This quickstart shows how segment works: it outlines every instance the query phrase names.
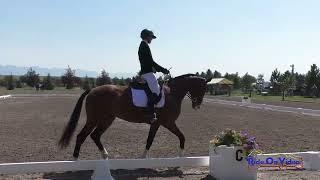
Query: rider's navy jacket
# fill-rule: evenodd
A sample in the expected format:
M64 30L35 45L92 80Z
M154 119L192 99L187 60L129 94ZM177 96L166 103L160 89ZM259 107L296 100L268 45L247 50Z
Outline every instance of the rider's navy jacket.
M154 70L158 72L162 72L166 69L162 67L155 62L154 61L152 57L152 55L149 46L145 41L141 41L138 52L141 69L140 74L144 74L152 72L154 72Z

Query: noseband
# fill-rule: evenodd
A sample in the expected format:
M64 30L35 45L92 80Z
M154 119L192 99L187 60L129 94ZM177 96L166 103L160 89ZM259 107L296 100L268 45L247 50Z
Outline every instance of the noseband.
M187 94L186 94L189 99L194 103L198 102L197 101L197 99L196 98L192 98L192 97L189 91L188 90Z

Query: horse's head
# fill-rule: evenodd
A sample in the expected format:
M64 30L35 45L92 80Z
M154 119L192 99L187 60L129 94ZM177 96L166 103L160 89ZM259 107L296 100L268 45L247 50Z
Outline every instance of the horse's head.
M193 74L187 74L185 75L179 76L173 79L174 80L175 79L176 81L169 81L169 87L174 87L177 89L181 89L181 92L183 92L182 90L183 88L185 93L186 91L186 95L191 99L192 103L192 108L197 109L199 109L201 104L202 104L203 98L205 94L207 87L207 81L208 83L211 79L206 80L205 78L200 77Z

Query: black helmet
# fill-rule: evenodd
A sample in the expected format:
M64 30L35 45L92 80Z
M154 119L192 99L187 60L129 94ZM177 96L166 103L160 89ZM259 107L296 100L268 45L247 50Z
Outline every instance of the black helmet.
M152 31L147 29L143 29L141 32L140 36L143 40L144 39L148 37L152 37L154 40L156 37Z

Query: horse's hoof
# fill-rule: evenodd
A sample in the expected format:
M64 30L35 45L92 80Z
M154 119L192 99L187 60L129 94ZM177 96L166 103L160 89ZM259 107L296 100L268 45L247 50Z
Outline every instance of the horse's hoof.
M181 149L179 151L178 157L183 157L184 155L184 151L185 150Z
M78 157L73 157L73 161L77 161L78 159Z
M108 159L109 157L109 155L107 154L102 154L102 158L104 159Z
M143 159L148 159L149 157L148 150L145 150L140 158Z

